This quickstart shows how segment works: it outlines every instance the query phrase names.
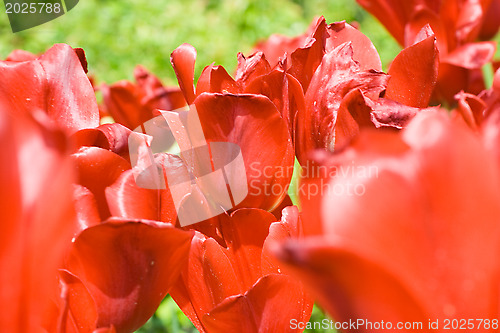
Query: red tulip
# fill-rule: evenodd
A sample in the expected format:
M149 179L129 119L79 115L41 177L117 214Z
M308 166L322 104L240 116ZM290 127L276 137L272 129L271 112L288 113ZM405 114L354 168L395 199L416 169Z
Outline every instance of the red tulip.
M386 126L400 128L419 110L413 107L423 108L427 106L436 82L437 74L437 52L434 35L427 27L422 30L417 43L403 50L395 59L389 71L390 76L376 70L363 70L360 62L355 61L356 56L360 59L360 47L367 44L356 35L359 40L355 43L344 43L327 52L323 57L311 80L305 96L306 109L299 109L297 116L297 143L296 151L299 162L303 165L309 160L308 155L313 150L319 148L329 150L340 149L356 136L360 127L367 126L375 127ZM350 29L340 26L340 32L350 33ZM384 99L378 96L385 91ZM353 47L358 46L358 53Z
M68 133L73 133L80 129L97 127L99 123L98 109L93 89L82 65L82 60L74 49L64 44L57 44L39 57L33 60L17 62L11 61L0 61L0 74L2 78L0 85L0 99L5 108L14 114L20 112L29 113L33 110L42 110L60 127L66 129Z
M495 44L491 42L483 42L475 43L482 28L483 22L489 24L498 20L486 17L492 0L474 1L476 0L426 1L361 0L357 0L359 4L379 19L400 44L406 47L415 43L416 36L425 25L429 24L436 35L438 48L440 53L440 62L438 82L433 98L436 102L444 99L451 103L455 94L461 90L477 94L484 89L484 81L479 68L491 61L495 50ZM490 35L499 28L497 23L483 29L491 29Z
M201 332L222 332L230 331L253 332L291 332L290 320L295 319L301 322L308 320L312 309L312 302L305 293L301 284L290 277L281 273L281 269L269 251L270 243L282 240L289 237L298 237L300 229L296 207L288 207L281 222L272 223L275 219L270 213L257 209L239 209L230 216L220 216L221 231L225 242L223 246L215 240L197 233L193 239L189 256L189 262L171 293L172 297Z
M402 132L363 131L353 143L341 153L323 159L324 173L337 172L326 177L321 193L314 198L319 209L304 205L303 217L305 226L310 222L321 225L314 236L286 242L277 253L279 258L290 265L316 295L319 301L337 322L362 319L366 321L391 323L395 330L397 322L422 322L424 330L429 330L428 321L439 321L437 332L444 332L445 319L481 318L489 320L489 326L498 318L498 273L500 229L500 195L498 166L485 149L477 136L466 127L452 122L444 111L422 113L416 116ZM354 329L345 329L346 332L373 332L369 326L361 326ZM474 332L486 332L491 327L474 323Z
M76 226L72 200L72 187L73 173L67 153L68 145L64 134L53 126L43 111L36 109L15 114L6 110L7 105L0 105L0 138L3 144L0 154L0 218L2 227L0 247L0 332L40 332L45 315L57 287L55 277ZM12 80L9 84L16 85Z
M159 114L155 111L156 109L169 110L174 110L185 106L180 90L177 88L165 88L158 79L141 66L137 66L134 71L136 84L126 81L121 81L109 86L103 83L99 88L103 95L103 99L105 108L115 121L133 130L148 120Z
M100 329L122 332L133 332L144 324L155 311L178 277L186 262L192 233L176 229L170 224L147 221L110 220L99 225L86 229L79 234L71 248L65 269L61 271L61 280L60 321L63 325L60 332L88 332Z

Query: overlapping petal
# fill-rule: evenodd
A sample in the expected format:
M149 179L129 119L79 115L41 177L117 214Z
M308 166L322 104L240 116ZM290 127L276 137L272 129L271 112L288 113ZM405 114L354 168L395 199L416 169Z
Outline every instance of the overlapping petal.
M99 114L93 88L85 73L80 60L74 49L64 44L57 44L36 59L29 61L14 62L10 61L0 61L0 74L2 78L0 85L0 98L5 108L12 113L20 112L29 113L33 110L42 110L49 115L50 119L71 133L84 128L93 128L99 126Z
M73 175L70 162L67 156L68 149L67 140L61 131L50 127L46 114L39 110L13 115L2 105L0 109L0 137L3 143L3 148L0 152L0 218L2 227L0 253L0 331L9 332L38 332L44 320L44 316L57 287L55 277L59 266L62 262L64 251L70 243L76 224L72 201L72 186Z
M63 281L69 298L67 304L69 313L79 320L87 320L89 309L71 301L72 293L80 294L86 290L95 304L97 315L96 328L107 328L113 326L117 332L132 332L144 324L154 312L178 277L186 262L192 233L176 229L171 224L141 221L111 220L102 224L86 229L79 234L71 249L66 267L74 277Z
M453 123L443 111L418 114L401 134L391 133L383 139L371 140L372 133L367 133L368 139L358 143L329 162L339 168L353 165L357 171L331 178L323 192L319 211L304 211L304 223L319 216L322 222L322 235L302 241L289 242L278 254L282 259L295 267L336 320L343 321L353 318L365 318L372 321L423 321L427 318L462 318L480 316L494 317L498 311L497 283L498 269L499 207L498 169L478 138L466 127ZM361 193L347 193L347 186L361 186ZM340 193L337 186L343 187L344 192Z

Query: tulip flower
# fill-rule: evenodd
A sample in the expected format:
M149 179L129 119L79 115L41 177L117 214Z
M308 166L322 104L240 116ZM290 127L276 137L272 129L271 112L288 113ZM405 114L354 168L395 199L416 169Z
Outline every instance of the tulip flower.
M331 151L341 148L359 133L359 126L385 126L400 128L417 112L416 108L423 108L427 106L436 83L438 62L435 38L428 26L421 30L417 43L405 49L395 58L388 75L374 69L366 70L367 63L362 62L361 50L374 48L370 41L360 37L360 33L354 33L342 23L323 28L332 31L331 39L334 32L341 36L345 35L355 38L353 42L340 44L323 55L320 64L315 71L305 96L306 107L297 113L297 156L302 165L308 163L308 154L313 150L319 148ZM385 97L378 98L383 92ZM355 47L359 47L357 53Z
M498 315L498 257L500 230L500 195L498 167L477 136L466 127L451 120L444 111L419 113L402 132L363 131L353 143L341 153L323 157L323 192L311 199L316 203L315 210L312 205L304 206L303 216L304 224L312 223L317 226L304 232L310 234L302 239L285 242L276 252L281 261L287 263L318 298L320 303L337 322L361 319L366 321L391 323L394 330L398 322L421 322L425 331L430 320L440 322L436 332L445 332L445 319L481 318L486 320L486 325L474 325L474 332L489 332ZM346 332L373 332L368 325L346 330Z
M128 81L121 81L110 85L102 84L99 88L103 96L104 108L115 121L127 127L132 130L159 114L155 112L156 109L169 110L174 110L185 106L180 89L172 87L164 87L158 78L148 72L143 66L137 66L134 71L135 84Z
M280 266L270 253L271 244L290 237L299 237L301 228L296 207L286 207L281 222L275 222L273 214L257 209L239 209L228 216L223 214L220 218L221 232L224 239L223 245L212 238L197 233L193 239L189 256L189 262L170 294L200 332L224 332L228 331L251 332L291 332L290 320L295 319L300 322L308 321L312 308L312 301L304 291L301 283L282 273Z
M92 332L98 329L117 333L133 332L144 324L152 315L177 279L187 260L192 233L180 230L167 223L148 221L131 221L114 219L86 229L78 235L71 247L65 267L60 273L61 289L61 298L58 305L59 311L57 321L62 323L57 332Z
M461 90L476 94L485 88L480 68L491 61L495 50L495 44L491 42L476 42L484 24L483 35L493 35L498 29L498 21L496 17L491 17L487 15L491 5L493 10L498 5L497 1L486 0L478 1L473 0L461 1L410 1L402 2L386 0L357 0L357 2L369 12L376 16L400 44L406 47L414 43L416 34L428 23L436 35L440 58L439 79L433 99L439 101L443 99L452 104L453 96Z
M64 44L57 44L36 59L24 61L0 61L0 74L2 78L0 85L0 99L7 110L13 113L23 112L28 113L34 110L43 110L49 117L69 134L84 128L93 128L99 126L99 116L94 91L83 66L84 54L76 52L73 48Z
M247 57L240 53L238 55L238 64L234 80L222 66L209 65L205 67L198 80L195 88L193 83L194 79L194 66L196 58L196 50L190 44L182 44L171 54L171 63L174 68L181 88L185 96L186 101L192 104L197 96L205 92L215 93L252 94L258 94L266 96L271 100L287 123L292 139L294 139L295 116L299 109L303 107L304 101L303 93L300 88L300 84L293 76L286 72L282 65L276 66L272 69L263 52L257 52Z
M57 286L56 273L62 262L65 249L70 245L72 234L76 228L72 197L72 188L73 172L68 156L68 143L62 131L53 124L43 110L33 109L28 112L13 113L6 110L10 105L0 105L0 138L3 144L0 153L0 219L2 227L0 249L0 332L39 332L46 318L45 314L51 303L51 298L55 294ZM9 82L14 86L20 82Z

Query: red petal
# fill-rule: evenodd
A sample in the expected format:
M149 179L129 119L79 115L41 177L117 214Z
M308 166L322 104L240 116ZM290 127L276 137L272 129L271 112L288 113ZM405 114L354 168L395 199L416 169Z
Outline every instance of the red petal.
M131 332L143 325L154 312L171 287L178 277L186 262L190 241L192 234L175 228L168 224L158 223L111 221L87 229L81 232L75 241L69 255L67 267L69 271L80 279L95 301L98 314L97 327L108 327L113 324L118 332ZM82 313L73 313L73 317L79 317Z
M295 332L290 320L294 319L301 323L307 323L312 310L312 303L304 292L302 285L288 276L271 274L262 278L245 294L228 298L209 313L203 317L202 321L208 332L230 332L235 331L248 333L259 332Z
M65 270L60 270L60 278L62 286L62 297L61 316L60 320L61 324L65 326L64 332L68 331L71 332L95 332L98 316L97 309L94 300L86 287L85 287L80 279L69 272Z
M484 113L486 108L486 104L481 99L474 95L462 92L455 96L458 100L458 105L457 110L467 124L473 129L477 129L479 125L483 122L484 118Z
M392 63L388 73L391 76L387 86L385 97L406 105L420 108L427 107L437 80L438 70L438 52L434 35L424 39L424 40L401 51Z
M74 185L74 202L79 229L82 230L94 225L100 224L101 220L98 209L97 203L95 199L94 195L90 190L83 186L79 185Z
M222 247L212 238L207 238L197 232L192 240L189 256L189 262L176 284L170 293L183 312L188 316L193 323L202 333L206 331L200 319L226 298L232 295L238 294L244 291L244 289L237 274L238 272L233 269L229 251Z
M278 69L276 69L268 74L260 76L247 85L244 91L245 93L260 94L267 96L275 105L282 117L288 125L291 137L294 138L294 133L295 117L299 109L304 108L305 104L302 88L299 82L292 76Z
M271 213L258 209L245 208L239 209L232 213L230 219L222 219L221 224L221 232L224 239L231 254L231 261L239 279L243 286L242 290L248 290L262 276L261 265L262 248L265 240L268 235L270 224L276 220Z
M106 196L110 211L112 216L116 216L131 219L146 219L158 221L169 222L175 224L177 214L171 197L166 190L159 190L147 189L137 186L132 169L122 173L116 182L105 190Z
M242 53L238 53L238 65L236 70L235 81L244 86L250 82L254 79L262 75L268 74L272 70L264 55L262 52L258 52L246 58Z
M57 44L37 59L31 61L17 62L4 61L0 63L0 72L3 79L0 85L0 97L9 109L13 112L29 112L40 109L46 112L53 121L70 132L74 132L80 129L97 127L99 123L99 114L93 88L84 72L78 56L72 48L64 44Z
M316 297L320 305L338 322L356 322L360 319L372 322L378 322L382 320L387 323L408 322L421 322L427 325L429 316L414 297L403 284L387 271L362 257L346 250L344 245L322 238L312 238L299 243L292 241L288 242L277 254L280 259L293 266L294 272L308 287ZM345 328L344 332L361 332L366 333L374 331L366 326L362 325L354 329Z
M38 57L36 55L30 52L21 49L17 49L15 50L14 50L9 54L5 60L8 61L13 61L18 62L34 60Z
M101 91L106 108L108 112L113 118L117 122L127 127L132 130L139 126L146 121L154 117L151 110L144 106L141 102L143 95L136 85L127 81L121 81L109 86L102 84L99 89Z
M127 159L128 159L129 150L128 145L128 137L131 131L126 127L118 123L114 123L112 124L104 124L94 129L84 129L79 131L72 135L72 138L75 144L75 148L77 149L84 146L93 146L109 150Z
M311 81L310 88L305 95L306 105L306 110L299 110L297 122L298 137L297 142L299 163L305 163L308 152L316 148L333 150L335 146L335 126L339 107L344 96L350 91L358 88L370 97L375 98L385 89L387 78L385 74L375 71L360 71L356 62L352 59L353 51L350 43L345 43L326 54Z
M441 59L441 62L449 64L468 69L475 69L480 68L484 65L491 61L495 52L496 48L495 42L482 42L478 43L472 43L466 44L454 50L450 53Z
M357 0L358 3L367 11L373 15L379 20L401 45L404 45L404 27L413 9L413 2L406 1L404 2L396 0Z
M361 70L366 70L373 69L381 71L382 69L381 61L377 51L370 39L357 29L343 21L328 25L328 29L329 37L326 41L326 53L344 43L351 42L353 50L353 59L359 63Z
M62 133L45 128L43 124L34 120L30 114L24 113L9 115L2 106L0 112L0 138L3 143L0 155L0 218L2 229L0 240L0 326L0 332L39 332L43 317L56 291L55 277L67 246L76 227L72 199L72 169L67 156L66 141ZM47 115L33 113L42 120Z
M194 102L195 98L194 85L194 71L196 56L196 51L194 47L188 44L184 43L178 47L173 51L171 55L170 60L175 72L182 92L188 105L190 105Z
M130 169L130 163L118 155L105 149L94 147L83 147L76 153L72 155L78 175L78 183L87 188L94 194L98 207L100 216L102 220L107 219L110 215L108 204L105 197L105 188L112 185L125 170Z
M467 318L479 315L493 316L498 312L497 283L498 264L497 247L500 237L500 192L497 166L476 137L468 128L452 123L444 112L428 112L417 115L402 133L402 141L411 148L401 151L392 143L401 139L395 134L381 142L384 150L370 145L368 140L356 146L364 152L358 155L347 149L343 166L354 165L356 171L345 176L338 175L329 182L329 192L323 193L321 213L324 233L333 243L327 244L326 254L316 258L308 257L303 247L293 248L292 261L303 267L307 274L311 273L311 267L320 275L310 281L313 286L322 286L323 295L341 295L322 302L329 305L332 315L344 315L376 321L383 313L378 312L383 306L397 314L404 312L414 313L415 308L411 304L419 305L427 318ZM380 289L372 289L377 298L372 299L366 289L379 282L366 283L362 280L354 280L353 276L381 282ZM331 262L332 251L341 255L333 266L325 267L324 262ZM347 194L349 184L351 189L361 186L363 195ZM339 285L337 279L329 277L341 276L344 282ZM410 295L416 302L404 302ZM382 301L388 297L394 297L394 301ZM310 240L316 247L319 239ZM345 307L351 301L352 308ZM349 263L356 267L347 268ZM359 264L353 259L360 258ZM362 175L356 172L364 170Z
M448 52L448 45L446 25L444 23L436 13L425 7L421 7L418 11L413 14L410 21L405 25L405 41L404 46L408 47L421 41L426 38L419 38L427 25L436 37L436 41L438 49L441 55L446 55ZM425 37L431 37L429 35Z
M485 10L485 14L482 25L480 33L480 40L490 40L495 36L498 31L500 26L500 21L497 19L500 15L500 0L492 0L489 7Z
M304 92L306 92L310 82L317 68L320 64L325 53L325 49L326 39L328 36L324 17L320 17L317 22L316 27L310 38L303 47L296 49L291 55L292 64L288 72L295 77L301 84Z
M237 144L240 148L244 162L248 189L248 196L237 206L242 207L255 207L268 210L279 204L286 193L293 172L293 148L286 124L273 104L266 96L254 95L210 94L204 93L197 98L195 105L202 125L205 138L209 142L228 142ZM228 179L239 179L240 170L229 170Z
M217 66L209 65L204 69L199 78L196 87L196 94L199 95L204 92L221 92L240 93L240 87L222 66Z

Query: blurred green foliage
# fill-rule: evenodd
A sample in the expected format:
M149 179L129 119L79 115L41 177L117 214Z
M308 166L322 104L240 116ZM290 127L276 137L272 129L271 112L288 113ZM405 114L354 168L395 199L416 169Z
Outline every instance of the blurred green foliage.
M81 0L73 10L55 20L34 28L14 34L10 31L7 16L3 10L0 16L0 57L5 58L14 48L20 48L36 53L41 53L55 43L67 43L74 47L82 47L86 52L90 70L99 81L112 82L123 79L132 79L132 72L136 64L142 64L169 84L175 84L175 77L169 61L169 56L173 49L185 42L194 45L198 52L196 71L198 75L205 66L213 62L221 64L231 72L236 64L236 54L240 51L248 55L257 40L267 38L272 32L293 36L304 32L315 16L324 15L328 22L344 20L361 22L361 28L374 42L385 60L391 59L399 51L399 47L377 22L357 5L354 0L214 0L152 0L146 1L118 0Z
M99 82L112 82L124 79L131 80L134 66L141 63L168 84L175 84L175 76L169 61L170 53L180 44L189 43L195 46L198 52L196 75L207 65L213 62L221 64L231 72L235 67L237 52L249 53L256 41L275 33L293 36L304 32L314 17L324 15L328 22L344 20L360 22L360 28L373 42L379 51L385 68L390 60L399 52L400 48L377 21L360 8L354 0L194 0L151 0L147 1L117 0L81 0L73 10L53 21L25 31L12 34L5 11L0 12L0 58L4 58L13 50L17 48L40 54L55 43L65 43L85 50L91 72ZM138 332L142 333L181 332L186 333L197 331L178 308L171 298L167 297L153 317ZM318 322L325 318L324 313L315 306L311 320ZM309 330L305 332L332 332L334 331Z

